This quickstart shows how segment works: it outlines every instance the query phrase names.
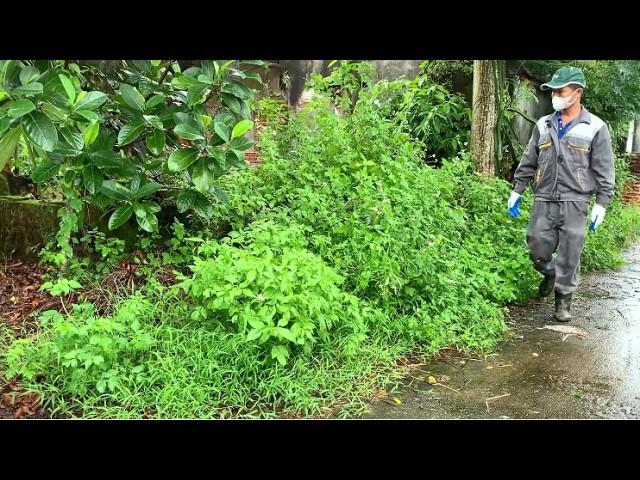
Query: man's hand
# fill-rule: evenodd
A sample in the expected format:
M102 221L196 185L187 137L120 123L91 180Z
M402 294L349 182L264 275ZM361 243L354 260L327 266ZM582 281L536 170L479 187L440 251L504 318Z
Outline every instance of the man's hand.
M517 217L520 215L519 206L521 199L521 195L515 192L512 192L510 197L508 201L508 212L507 212L510 217Z
M605 216L606 210L605 208L597 204L594 204L591 215L591 223L589 228L591 231L595 231L599 225L603 222Z

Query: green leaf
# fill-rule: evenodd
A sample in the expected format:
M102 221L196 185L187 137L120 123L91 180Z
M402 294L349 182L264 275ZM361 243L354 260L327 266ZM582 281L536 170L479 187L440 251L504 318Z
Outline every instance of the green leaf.
M247 336L247 341L251 341L255 340L260 337L261 333L262 334L262 330L261 328L259 329L251 329Z
M200 74L202 75L198 75L197 78L198 81L203 83L210 84L210 85L214 83L212 78L204 74Z
M160 184L153 182L143 184L135 194L135 198L139 199L140 198L147 196L157 191L161 188Z
M134 212L137 217L146 217L147 213L142 204L136 202L136 203L133 204Z
M276 358L281 365L285 365L288 357L289 357L289 351L287 347L283 345L272 346L271 353L271 358Z
M81 133L70 127L62 127L59 131L63 138L73 149L78 150L82 150L84 146L84 141L83 136Z
M155 115L143 115L143 118L145 122L146 122L154 128L158 130L162 130L163 128L163 124L159 117Z
M83 171L83 176L84 184L88 191L92 195L96 193L101 189L104 179L102 172L96 166L90 165L85 167Z
M32 172L32 180L36 183L40 183L50 179L57 175L59 170L60 165L50 160L47 160L40 165Z
M105 195L113 200L122 201L128 201L132 200L132 194L128 189L117 182L113 180L110 180L103 182L102 191Z
M227 151L225 160L226 160L227 165L233 166L239 168L246 168L247 165L245 161L243 153L237 150L232 149Z
M25 85L29 84L41 75L39 71L36 67L31 66L27 66L20 71L19 77L21 84Z
M213 213L213 208L207 197L199 192L195 192L195 197L194 206L197 213L201 216L205 218L209 218Z
M84 131L82 136L85 144L88 145L92 144L96 139L98 135L100 126L99 123L94 123L87 126Z
M144 112L145 106L145 101L143 95L134 87L130 85L126 84L122 84L119 91L125 103L130 107L141 112Z
M161 211L161 207L155 202L151 201L144 201L140 204L142 204L145 210L149 213L158 213Z
M93 110L101 106L107 99L107 95L99 91L91 91L85 94L82 98L79 97L75 100L77 101L76 108L78 114L82 113L79 111L86 111Z
M235 120L233 115L232 115L227 112L222 112L215 116L215 122L217 123L219 122L225 125L230 128L231 128Z
M239 137L243 135L249 130L254 127L253 126L253 122L249 120L243 120L239 122L238 122L233 129L231 136L231 140L232 139Z
M199 85L201 83L194 78L180 73L177 73L175 77L172 80L171 85L181 90L185 90L195 85Z
M173 118L176 125L183 123L193 127L198 128L199 126L195 119L190 115L182 112L178 112L173 115Z
M106 380L102 379L101 379L97 381L96 386L97 391L101 394L105 392L106 390Z
M263 84L263 82L261 76L256 72L247 72L237 71L233 73L241 78L248 78L256 81L261 84Z
M127 204L121 206L114 211L110 217L108 221L108 226L109 230L114 230L121 226L130 218L133 213L133 207L131 204Z
M32 96L43 93L43 85L38 82L33 82L16 88L11 92L13 96L18 96L22 97Z
M222 93L221 95L223 103L226 106L234 113L240 115L242 112L242 107L240 101L234 96L227 93Z
M205 99L207 91L210 87L210 85L199 83L190 87L187 92L187 102L189 106L194 106L203 103Z
M229 145L229 148L236 150L243 151L248 149L254 145L254 142L250 139L243 137L242 137L234 139Z
M197 127L182 123L177 125L174 129L174 133L180 137L184 138L188 140L202 140L205 138L198 129Z
M193 207L195 203L195 192L190 190L182 190L178 195L176 199L176 205L179 213L183 213Z
M165 96L161 94L157 94L153 96L146 102L146 107L148 110L164 102L165 98Z
M208 191L210 185L214 178L207 166L207 163L205 159L199 159L194 165L193 170L191 176L194 184L197 190L203 193Z
M62 137L57 143L55 148L53 152L51 152L55 155L59 155L65 157L78 157L81 153L81 149L77 149L70 145Z
M57 107L50 103L44 103L41 108L44 113L52 120L58 122L65 120L68 113L61 109L62 108Z
M160 65L162 61L160 60L150 60L151 65L153 65L155 67L161 66Z
M158 222L157 218L153 213L145 212L145 216L136 216L136 219L139 226L145 231L152 233L158 230Z
M183 170L190 166L197 158L197 150L190 148L186 148L182 149L176 150L169 155L168 164L168 169L173 172L175 172Z
M95 112L88 110L77 110L75 113L80 116L87 120L91 123L96 123L99 121L99 117Z
M10 123L11 123L9 118L5 116L5 117L0 118L0 139L4 133L9 129Z
M23 122L24 127L29 138L37 145L45 151L53 151L58 140L58 135L55 126L47 116L40 112L35 111L25 115Z
M199 115L198 118L198 122L204 130L208 129L208 128L211 124L213 120L209 115Z
M222 88L222 92L228 93L233 95L238 98L243 100L247 100L253 96L252 91L247 87L241 83L233 80L228 80L230 81L225 81Z
M144 130L144 124L140 119L136 119L131 122L123 127L120 131L118 135L118 142L119 146L123 146L131 143L137 139Z
M146 137L146 146L154 156L159 156L162 152L164 148L166 143L166 139L165 135L162 131L158 130L154 130L150 135Z
M69 104L72 105L74 104L76 97L76 93L75 88L71 81L70 81L68 77L63 74L59 74L58 76L64 88L66 93L69 100Z
M34 104L29 100L27 99L22 99L11 102L8 106L7 113L10 117L14 118L18 118L23 116L31 112L36 108Z
M8 160L14 153L19 141L22 131L20 127L16 127L7 131L4 135L0 140L0 170L2 170Z
M215 122L214 125L214 130L217 135L223 140L228 143L230 139L230 129L227 125L220 122Z

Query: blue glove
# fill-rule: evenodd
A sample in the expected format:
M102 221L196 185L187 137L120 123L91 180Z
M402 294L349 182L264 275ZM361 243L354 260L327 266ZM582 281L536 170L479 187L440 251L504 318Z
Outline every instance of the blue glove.
M519 205L521 200L521 196L515 192L512 192L510 197L508 201L508 209L507 213L511 218L518 217L520 214Z

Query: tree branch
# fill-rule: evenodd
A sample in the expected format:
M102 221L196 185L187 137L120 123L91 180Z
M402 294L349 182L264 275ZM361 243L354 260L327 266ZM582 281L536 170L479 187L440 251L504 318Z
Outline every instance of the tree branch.
M158 82L158 87L160 87L164 81L167 75L171 69L171 62L170 64L166 66ZM154 92L152 91L146 96L145 97L145 101L149 100L150 97L153 96Z

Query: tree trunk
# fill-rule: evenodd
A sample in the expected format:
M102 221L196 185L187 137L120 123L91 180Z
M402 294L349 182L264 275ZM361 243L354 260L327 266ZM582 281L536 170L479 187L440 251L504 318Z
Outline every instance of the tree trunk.
M640 153L640 115L636 115L634 123L634 129L633 136L632 147L631 151L635 153Z
M496 71L496 61L486 60L475 60L473 78L473 98L471 140L471 152L478 172L487 176L495 177L496 165L496 138L497 116L496 106L497 98Z

